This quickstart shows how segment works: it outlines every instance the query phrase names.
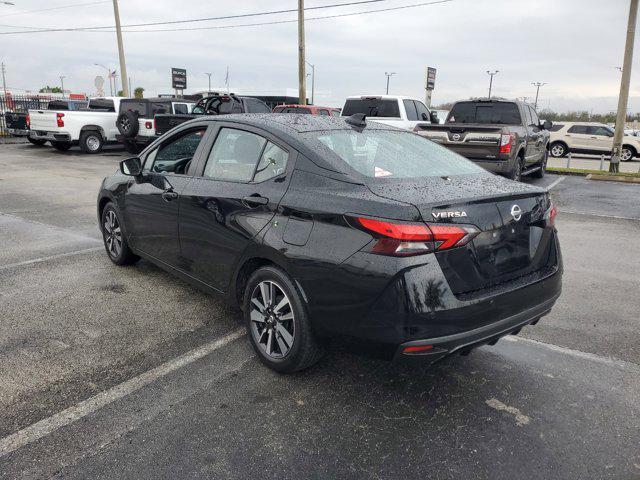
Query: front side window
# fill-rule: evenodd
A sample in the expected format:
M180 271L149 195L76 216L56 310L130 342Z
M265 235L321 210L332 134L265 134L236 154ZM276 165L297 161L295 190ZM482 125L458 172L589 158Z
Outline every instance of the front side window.
M149 154L145 163L145 170L149 170L157 173L166 173L185 174L194 155L207 129L201 126L200 128L188 132L176 138L171 139L169 142L162 145L157 149Z
M256 166L261 156L267 140L255 133L229 128L222 128L209 155L203 174L206 177L220 180L240 182L249 182L253 177Z
M430 113L426 106L421 102L417 101L415 101L416 108L419 121L420 120L426 120L426 121L430 120Z
M463 157L429 140L410 132L382 130L366 130L359 132L352 130L340 130L321 133L311 132L307 135L318 141L322 147L317 149L321 155L323 149L331 151L352 168L364 176L378 179L389 178L412 178L486 173L486 171Z
M247 108L247 113L270 113L271 111L267 105L261 101L256 99L250 98L246 98Z
M403 102L405 109L407 117L407 120L412 121L417 121L418 119L418 115L417 113L415 104L413 100L403 100Z
M538 116L534 108L530 106L527 108L529 108L532 119L532 124L536 126L538 126L540 125L540 121Z

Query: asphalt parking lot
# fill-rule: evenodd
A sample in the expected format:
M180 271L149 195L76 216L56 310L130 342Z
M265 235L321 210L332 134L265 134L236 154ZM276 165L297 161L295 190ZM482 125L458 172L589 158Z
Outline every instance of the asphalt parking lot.
M23 145L0 145L0 473L0 478L355 478L378 479L414 477L512 479L516 478L599 479L640 479L640 185L587 181L581 177L548 176L541 180L526 180L549 187L559 210L558 219L565 269L563 294L551 314L521 334L429 368L394 364L354 355L336 346L318 366L297 375L282 376L263 368L254 357L239 322L239 312L145 262L122 269L111 264L102 248L95 210L95 197L102 177L114 171L125 154L115 149L93 156Z

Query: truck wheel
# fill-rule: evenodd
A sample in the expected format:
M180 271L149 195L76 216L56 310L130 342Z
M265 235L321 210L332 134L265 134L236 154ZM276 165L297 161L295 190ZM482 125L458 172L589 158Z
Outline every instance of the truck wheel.
M99 132L95 131L85 131L81 133L79 143L80 148L84 153L93 154L97 154L102 150L104 143L102 136Z
M70 149L72 145L70 142L52 141L51 144L55 149L62 152L66 151Z
M36 139L32 138L29 136L27 136L27 140L32 144L38 146L43 146L46 142L46 140Z
M532 173L531 176L535 178L542 178L545 176L548 158L548 152L545 148L545 152L543 158L540 163L539 165L540 169Z
M307 313L301 296L294 284L285 272L273 266L264 266L255 271L248 280L243 297L243 306L245 321L251 343L261 362L269 368L282 373L290 373L302 370L311 366L321 358L322 351L312 331L310 319Z
M551 156L556 158L563 157L568 153L568 149L567 148L563 143L559 142L554 142L554 143L550 145L549 150Z
M512 171L508 176L508 178L515 181L520 182L522 177L523 160L519 155L516 159L516 162Z

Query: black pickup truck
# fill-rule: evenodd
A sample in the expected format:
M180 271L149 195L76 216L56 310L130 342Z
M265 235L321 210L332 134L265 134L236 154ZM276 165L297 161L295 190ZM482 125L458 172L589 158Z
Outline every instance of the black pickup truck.
M488 170L518 181L524 175L531 175L540 178L544 176L548 154L549 130L553 125L548 121L541 123L533 107L524 102L501 99L478 99L456 102L451 109L443 125L421 123L414 128L415 132L456 152Z
M200 99L193 109L191 114L159 114L155 115L155 132L158 137L176 126L200 115L216 115L236 113L269 113L272 111L267 104L255 98L249 97L238 96L234 94L216 94Z

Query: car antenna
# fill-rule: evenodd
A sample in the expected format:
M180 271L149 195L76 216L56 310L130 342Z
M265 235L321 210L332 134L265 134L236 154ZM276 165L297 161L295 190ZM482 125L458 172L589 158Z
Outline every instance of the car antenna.
M366 127L367 123L366 122L366 114L362 113L356 113L346 118L345 122L350 125L358 127Z

